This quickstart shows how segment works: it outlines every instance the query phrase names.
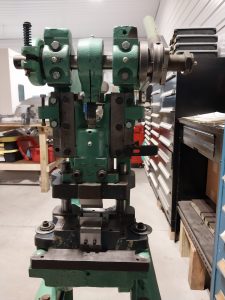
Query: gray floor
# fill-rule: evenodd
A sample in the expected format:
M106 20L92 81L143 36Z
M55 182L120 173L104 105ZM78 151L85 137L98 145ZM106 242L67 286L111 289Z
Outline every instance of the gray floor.
M51 219L51 211L59 200L55 199L51 199L51 193L41 194L39 186L8 186L0 185L0 238L1 242L0 251L0 299L15 300L29 300L34 299L35 292L39 285L39 279L29 278L27 270L29 266L29 257L34 250L33 239L35 227L44 219ZM136 208L136 212L137 220L145 222L152 226L153 232L150 236L150 245L161 295L163 300L209 300L208 291L191 291L189 287L187 279L188 265L188 259L180 257L178 245L169 239L168 226L166 219L161 210L156 206L156 200L147 180L143 169L136 169L137 187L132 191L131 202ZM74 291L75 299L80 300L102 300L129 299L128 294L118 294L115 289L104 289L82 288ZM0 182L3 175L3 173L0 173Z

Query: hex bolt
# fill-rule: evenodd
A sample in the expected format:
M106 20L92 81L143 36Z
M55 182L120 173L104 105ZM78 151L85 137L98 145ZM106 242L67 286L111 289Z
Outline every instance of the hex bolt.
M121 75L122 80L127 80L129 78L129 74L127 72L123 72Z
M105 178L107 174L108 173L104 170L99 170L98 173L98 177L101 179Z
M56 56L52 56L54 57L51 57L51 61L54 63L55 63L59 60L58 59Z
M147 228L145 224L141 222L140 222L136 224L136 227L138 231L143 232L147 230Z
M138 222L140 223L137 223L137 228L140 229L144 229L144 224L142 222Z
M52 78L56 80L58 80L61 76L59 71L54 71L52 74Z
M127 57L123 57L123 63L127 63L129 60L129 58Z
M49 222L47 221L43 221L42 224L43 227L49 227Z
M126 124L126 128L130 129L132 127L132 123L128 121Z
M80 170L75 170L74 173L74 177L76 178L78 178L82 175L81 174Z
M56 51L59 50L59 49L61 46L59 42L60 41L54 40L51 44L51 48Z
M56 128L58 124L57 121L54 120L50 122L52 123L50 124L52 128Z
M55 103L56 105L57 99L55 97L51 97L50 99L50 103L54 105Z
M51 300L51 299L50 295L46 294L44 295L39 299L42 300Z
M92 141L88 141L88 147L91 147L92 145Z
M122 42L122 47L124 50L128 50L130 47L130 42L126 41Z

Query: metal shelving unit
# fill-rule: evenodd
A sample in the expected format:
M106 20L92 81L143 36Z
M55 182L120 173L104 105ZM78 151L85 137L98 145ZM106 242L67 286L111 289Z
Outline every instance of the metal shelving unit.
M176 84L176 75L172 73L168 74L166 82L164 86L154 85L153 88L151 106L151 111L147 111L145 117L145 142L158 146L158 155L151 157L147 157L145 160L146 171L151 185L154 191L156 196L160 201L167 217L169 223L171 223L172 203L172 162L174 139L175 115Z

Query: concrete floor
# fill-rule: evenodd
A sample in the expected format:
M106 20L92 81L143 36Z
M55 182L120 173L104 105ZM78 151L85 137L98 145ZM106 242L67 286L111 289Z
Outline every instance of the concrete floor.
M29 257L34 250L33 240L35 227L44 219L51 219L51 211L60 201L56 199L51 199L51 192L41 195L39 186L10 186L2 185L0 188L0 238L1 242L0 251L0 299L15 300L32 300L39 285L40 279L28 278ZM136 169L136 187L131 194L131 203L135 206L137 220L145 222L152 226L153 232L149 238L151 249L162 300L209 300L208 291L191 291L189 287L187 279L188 273L188 259L180 257L178 245L169 239L168 228L168 224L163 213L157 206L155 196L148 182L143 169ZM80 300L85 300L89 299L96 300L122 300L129 299L129 294L118 294L116 289L107 289L81 288L74 291L75 299ZM0 173L0 182L3 175L3 173Z

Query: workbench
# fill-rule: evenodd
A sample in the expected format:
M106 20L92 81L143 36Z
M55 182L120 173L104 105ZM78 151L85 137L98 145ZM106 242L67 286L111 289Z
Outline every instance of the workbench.
M58 159L53 162L48 163L48 154L47 137L51 129L49 126L42 126L41 124L37 123L27 125L23 125L20 123L0 123L0 132L18 129L21 128L37 128L39 133L40 159L40 163L33 162L31 161L21 160L13 162L0 162L0 171L40 171L40 180L41 192L48 192L50 188L50 174L53 169L59 166L60 163L62 163L63 159Z

